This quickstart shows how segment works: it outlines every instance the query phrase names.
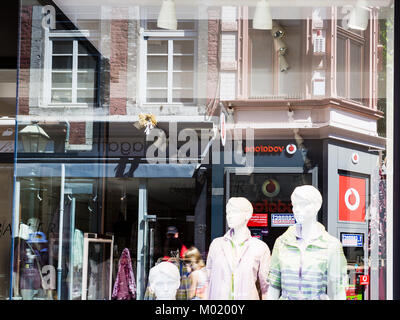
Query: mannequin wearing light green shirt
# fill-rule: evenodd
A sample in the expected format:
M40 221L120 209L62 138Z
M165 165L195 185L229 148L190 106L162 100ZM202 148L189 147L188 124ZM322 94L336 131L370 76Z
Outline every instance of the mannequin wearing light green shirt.
M327 294L319 294L318 299L342 300L346 299L345 285L346 279L346 262L340 242L326 232L324 227L317 220L317 214L322 204L322 198L320 192L314 187L310 185L306 185L295 188L291 196L294 216L296 221L295 225L290 227L276 242L272 254L271 263L270 284L267 295L267 300L276 300L280 298L285 286L289 288L286 299L305 299L316 298L311 294L307 294L303 297L293 291L290 295L290 290L296 289L295 284L301 286L301 271L303 260L308 256L307 266L308 272L312 272L316 270L321 274L325 275L327 284ZM284 278L289 279L290 277L284 274L285 272L293 277L293 274L297 274L299 279L292 282L288 281L285 282ZM320 260L325 259L325 264L314 258L320 254L315 250L319 250L323 254ZM296 263L300 260L300 267L297 269ZM315 268L311 265L315 262ZM291 263L286 262L292 259ZM293 269L289 268L296 265ZM303 273L307 272L305 269Z

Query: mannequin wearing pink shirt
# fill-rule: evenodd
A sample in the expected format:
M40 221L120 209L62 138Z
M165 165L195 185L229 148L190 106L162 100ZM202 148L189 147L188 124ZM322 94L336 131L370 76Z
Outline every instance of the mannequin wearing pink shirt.
M226 208L228 231L224 236L214 239L211 244L209 250L206 267L208 272L209 282L209 291L208 298L211 300L256 300L260 299L256 284L258 280L261 291L264 300L268 290L267 277L269 269L270 251L267 245L262 241L252 237L247 224L253 213L253 208L250 202L246 198L240 197L229 198Z

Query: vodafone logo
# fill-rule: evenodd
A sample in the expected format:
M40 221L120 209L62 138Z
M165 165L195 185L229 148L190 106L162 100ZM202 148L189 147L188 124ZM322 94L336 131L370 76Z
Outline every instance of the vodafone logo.
M274 179L268 179L263 183L262 187L262 191L264 195L271 198L274 197L279 194L280 190L280 186L278 182Z
M345 204L348 209L352 211L353 211L357 210L360 205L360 196L357 190L353 188L349 188L346 192L344 198Z
M297 150L297 149L296 145L292 144L290 144L286 146L286 152L289 154L294 154Z
M358 153L354 153L353 152L352 157L351 159L354 164L357 164L359 161L359 157Z

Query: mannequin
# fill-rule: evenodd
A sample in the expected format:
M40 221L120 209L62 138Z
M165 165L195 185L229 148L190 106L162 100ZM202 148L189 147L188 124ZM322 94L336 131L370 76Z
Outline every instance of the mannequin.
M270 251L267 245L262 241L252 237L247 225L253 213L253 209L252 205L246 198L240 197L234 197L229 199L226 207L228 231L224 236L214 239L210 246L206 266L208 274L208 298L211 300L224 300L228 299L241 300L256 300L260 299L256 283L259 281L262 298L266 298L266 294L268 286L266 281L268 272L270 256Z
M16 252L14 256L14 265L13 276L15 283L14 295L17 297L21 294L23 300L32 300L33 298L41 287L41 276L36 254L33 249L36 249L34 242L34 236L39 229L40 221L38 218L29 218L26 224L21 223L19 227L18 235L16 238Z
M286 299L295 299L306 300L311 299L330 300L346 300L345 288L347 279L347 262L340 241L328 234L323 225L317 222L317 214L322 204L322 196L316 188L310 185L305 185L295 188L291 197L296 224L288 228L288 230L276 240L272 254L269 281L270 285L267 296L267 300ZM312 288L311 292L304 287ZM293 279L293 273L298 277ZM294 292L292 287L297 288ZM297 246L297 250L292 249Z
M156 300L176 300L176 293L180 285L180 274L178 269L173 263L167 262L161 262L155 266L150 269L149 276L149 286L151 291L155 294Z

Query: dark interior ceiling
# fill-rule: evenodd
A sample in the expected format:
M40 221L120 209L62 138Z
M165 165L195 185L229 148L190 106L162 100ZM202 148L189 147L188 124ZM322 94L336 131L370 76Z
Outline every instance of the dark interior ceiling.
M0 47L0 69L17 69L17 60L18 18L18 14L19 0L8 0L6 1L2 1L0 13L1 46Z

